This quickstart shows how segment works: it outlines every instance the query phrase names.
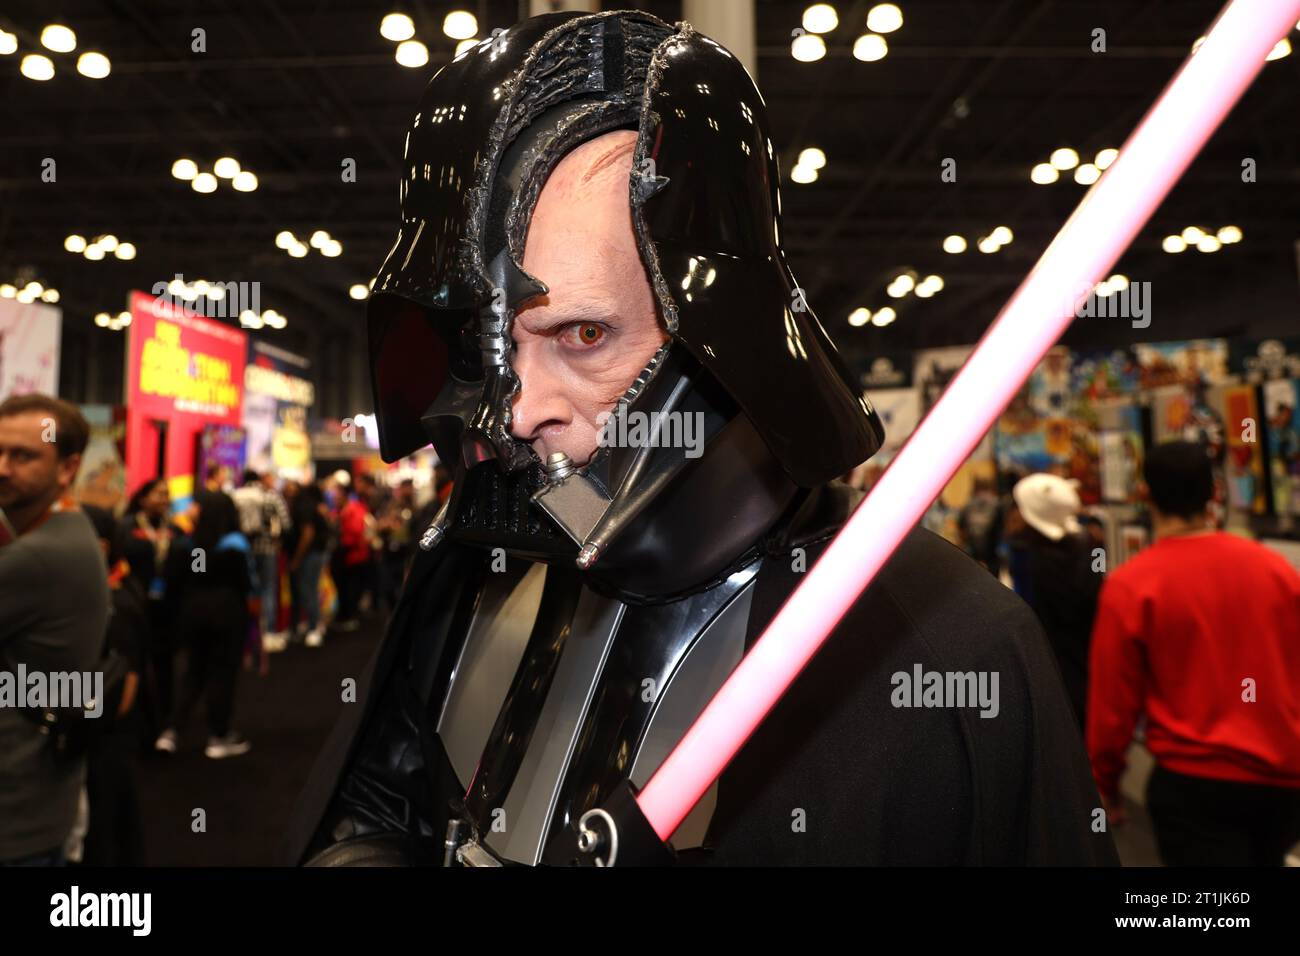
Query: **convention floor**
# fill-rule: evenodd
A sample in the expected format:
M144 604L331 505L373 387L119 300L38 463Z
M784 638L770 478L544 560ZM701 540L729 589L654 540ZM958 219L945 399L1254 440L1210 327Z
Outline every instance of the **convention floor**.
M374 617L353 634L331 633L323 646L314 650L297 645L269 658L268 673L240 672L234 725L252 742L252 750L244 756L216 761L203 757L203 728L198 718L174 756L144 754L138 767L147 864L169 866L262 866L277 863L277 849L301 788L319 750L343 707L341 685L345 677L359 677L381 635L381 623ZM1160 864L1153 833L1144 808L1129 800L1129 822L1113 832L1124 865L1151 866ZM193 832L196 808L205 811L206 832ZM1300 855L1290 862L1300 867Z
M356 705L342 703L342 680L359 678L381 635L381 624L374 618L350 635L331 632L321 648L291 647L283 653L270 655L265 676L247 670L240 672L233 725L249 739L253 748L243 756L213 761L203 755L205 735L200 708L176 755L144 754L140 760L138 778L145 837L146 864L169 866L264 866L279 862L276 853L299 793L317 755L343 707ZM205 810L206 832L193 832L194 810Z

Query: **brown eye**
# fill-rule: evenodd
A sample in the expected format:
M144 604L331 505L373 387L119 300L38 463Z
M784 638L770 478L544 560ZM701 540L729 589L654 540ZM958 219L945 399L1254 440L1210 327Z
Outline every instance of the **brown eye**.
M600 326L594 323L582 323L577 326L578 337L580 342L585 345L593 345L600 341L604 334L604 329Z

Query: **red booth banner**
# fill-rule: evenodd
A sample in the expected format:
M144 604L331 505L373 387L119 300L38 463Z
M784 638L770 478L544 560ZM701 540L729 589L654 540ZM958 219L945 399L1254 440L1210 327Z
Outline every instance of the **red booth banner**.
M131 323L128 332L126 389L127 419L127 482L131 493L147 480L161 474L167 480L174 507L186 507L194 491L198 440L205 425L241 425L247 338L244 332L137 291L130 298Z

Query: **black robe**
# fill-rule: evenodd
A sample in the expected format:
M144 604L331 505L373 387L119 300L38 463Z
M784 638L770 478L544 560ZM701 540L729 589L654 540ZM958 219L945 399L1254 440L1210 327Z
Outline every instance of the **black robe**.
M960 550L919 527L913 530L719 780L718 801L703 849L686 851L680 861L693 864L1102 865L1117 863L1081 738L1043 632L1030 608ZM288 836L286 861L297 864L329 841L387 832L405 862L436 862L447 817L446 796L459 789L422 697L449 634L462 634L467 612L462 599L486 555L448 543L418 559L389 632L360 687L379 687L348 708L317 763ZM831 484L811 495L791 529L769 538L750 613L748 642L753 642L802 577L790 549L802 546L810 568L858 500L848 488ZM925 672L998 674L997 716L980 717L980 707L901 707L901 675L915 676L917 665Z

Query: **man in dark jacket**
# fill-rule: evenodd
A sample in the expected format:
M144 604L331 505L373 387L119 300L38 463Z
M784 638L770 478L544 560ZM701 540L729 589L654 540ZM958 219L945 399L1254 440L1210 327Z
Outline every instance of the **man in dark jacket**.
M382 453L391 461L430 441L455 474L453 493L427 532L385 642L316 768L289 840L288 859L316 865L570 863L580 817L649 778L846 518L857 499L832 480L878 450L884 431L795 285L779 243L777 173L761 99L743 68L713 40L641 13L537 16L452 62L432 80L407 143L410 169L453 169L454 176L413 177L403 193L403 228L375 283L368 314ZM1115 857L1085 755L1042 635L1027 608L953 546L915 530L672 841L684 863L1109 863Z

